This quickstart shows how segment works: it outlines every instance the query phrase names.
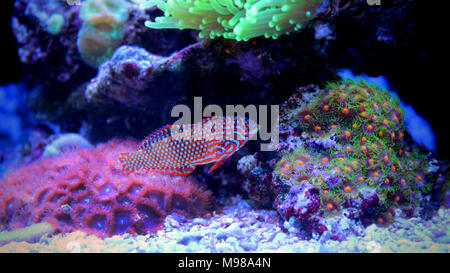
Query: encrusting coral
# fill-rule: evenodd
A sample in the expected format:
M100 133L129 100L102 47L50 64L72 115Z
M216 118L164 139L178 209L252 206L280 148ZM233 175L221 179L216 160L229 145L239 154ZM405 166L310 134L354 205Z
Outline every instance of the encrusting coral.
M360 79L327 84L323 92L317 93L293 115L296 129L305 138L307 144L290 151L284 151L283 156L276 166L276 172L281 179L290 181L295 184L309 183L320 202L319 213L324 217L338 214L344 207L362 207L359 216L364 221L373 221L378 224L385 225L394 220L396 208L413 211L418 205L420 195L430 193L433 184L427 179L427 158L414 148L406 146L404 139L406 129L403 123L404 114L399 104L399 100L388 91ZM373 200L373 206L366 203ZM362 203L357 205L361 197Z
M143 2L142 7L146 8L157 5L159 9L164 11L165 16L156 18L155 22L146 21L145 26L152 28L164 28L195 29L200 30L199 37L201 38L208 37L212 38L219 37L246 41L252 38L264 35L267 38L277 38L283 34L299 30L306 21L310 19L315 11L321 3L321 0L272 0L270 1L258 0L167 0L149 0Z
M175 212L188 216L202 216L212 207L211 194L189 178L139 173L126 175L121 172L117 159L120 153L133 151L137 142L114 140L95 148L64 152L60 155L42 158L34 163L17 169L5 175L0 184L0 229L13 230L41 222L48 222L59 232L70 232L74 230L80 230L101 236L128 233L143 234L156 231L162 223L166 215Z

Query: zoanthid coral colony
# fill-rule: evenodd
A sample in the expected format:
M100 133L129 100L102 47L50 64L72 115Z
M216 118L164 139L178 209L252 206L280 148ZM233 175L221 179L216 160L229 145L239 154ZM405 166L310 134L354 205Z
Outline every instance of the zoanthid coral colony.
M418 204L420 194L430 192L432 184L426 178L426 157L404 143L405 127L403 123L404 114L396 97L385 89L359 79L327 84L323 92L318 93L305 105L301 107L295 116L298 126L297 130L303 133L304 137L311 139L331 139L331 144L319 148L313 145L305 145L293 151L285 151L276 168L276 173L283 179L287 179L295 184L310 183L320 196L321 214L325 216L338 214L343 207L360 207L360 217L368 217L371 221L381 225L387 224L394 220L396 208L407 210L414 209ZM376 209L371 208L371 212L365 211L364 202L360 202L362 196L369 193L377 200Z
M299 30L313 16L315 11L321 3L321 0L149 0L143 2L142 7L147 8L156 5L164 12L164 16L156 18L155 22L146 21L145 25L150 28L158 28L194 29L200 30L199 37L202 38L207 37L211 38L220 37L246 41L255 37L261 36L277 39L280 35Z
M133 150L137 142L114 140L93 148L64 152L60 155L45 157L31 164L9 172L0 183L0 230L12 230L29 226L35 223L45 222L50 223L57 232L68 232L79 230L100 236L128 233L137 234L144 234L158 230L163 222L166 215L175 212L187 216L203 216L211 206L211 193L201 188L193 179L152 174L136 173L127 176L121 172L117 158L120 153Z

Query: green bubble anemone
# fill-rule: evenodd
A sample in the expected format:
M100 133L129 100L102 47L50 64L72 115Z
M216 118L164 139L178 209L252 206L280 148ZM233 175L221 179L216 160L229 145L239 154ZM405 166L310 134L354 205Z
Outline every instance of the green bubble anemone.
M193 29L200 30L199 37L201 38L208 37L212 39L216 37L222 37L226 38L246 41L252 38L262 36L269 38L277 39L280 35L299 30L312 16L321 3L321 0L145 0L141 2L142 8L147 8L155 5L164 12L164 16L155 18L155 22L148 21L144 23L148 28L160 29L164 28L187 29Z

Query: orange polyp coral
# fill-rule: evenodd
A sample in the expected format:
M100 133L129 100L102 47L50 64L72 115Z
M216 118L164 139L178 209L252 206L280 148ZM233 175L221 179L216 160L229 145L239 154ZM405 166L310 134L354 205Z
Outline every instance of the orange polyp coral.
M304 120L309 120L311 118L310 114L308 114L304 116Z
M363 177L359 177L358 180L359 182L363 182L364 180L364 178Z
M383 136L383 132L381 131L379 131L378 134L379 137L382 137Z
M362 137L361 140L363 142L364 142L368 139L366 137Z
M390 182L389 178L385 178L385 184L388 184L386 185L390 184Z
M386 163L389 159L388 156L385 155L383 159Z
M349 131L345 131L345 135L346 137L350 137L351 136L351 132Z
M400 197L401 196L397 195L394 197L394 201L398 203L400 201Z
M324 111L328 111L329 110L329 106L328 105L324 105L323 108Z
M379 173L375 171L373 174L373 177L378 178L379 177Z
M346 149L349 153L352 149L351 146L347 146Z
M377 219L377 223L380 225L382 225L384 223L384 219L382 217L378 217Z
M334 207L332 203L327 203L326 208L328 211L331 211Z
M388 218L392 219L394 217L392 212L389 211L387 214Z
M351 188L350 186L346 186L344 189L344 190L346 193L350 193L352 189Z
M357 124L355 122L352 126L353 129L356 129L357 128Z
M406 181L403 179L401 179L400 182L402 186L405 186L406 185Z
M297 165L300 166L302 166L304 164L303 161L299 160L298 162L297 160Z
M368 160L370 164L373 164L374 163L374 159L372 158L371 158Z
M377 116L373 116L372 120L375 121L379 120L378 119L378 117Z
M396 167L395 166L391 166L391 170L394 172L396 172Z
M368 126L367 124L367 129L368 131L372 131L373 130L373 126L369 124Z
M364 111L359 114L363 117L366 117L367 113Z
M344 93L342 93L338 96L341 98L345 98L346 96L346 94Z
M321 129L321 127L319 126L315 126L315 131L320 131Z
M366 151L367 147L366 149L366 146L362 146L361 149L362 151Z
M290 165L288 164L287 163L284 167L285 170L289 170L290 169Z
M373 149L377 149L379 147L375 144L372 145Z
M389 125L389 122L385 119L384 118L383 122L385 125Z
M322 160L325 164L326 163L330 160L326 157L323 157Z
M334 124L332 125L331 126L332 129L336 129L336 125Z
M340 159L339 157L339 161L343 162L344 160L345 162L345 159L341 157Z
M397 116L393 116L393 120L394 122L398 122L398 120Z
M373 105L375 109L378 109L378 105L374 103Z
M422 182L423 179L422 176L418 175L416 178L418 182Z
M347 108L343 108L342 111L343 114L346 115L349 113L349 109Z

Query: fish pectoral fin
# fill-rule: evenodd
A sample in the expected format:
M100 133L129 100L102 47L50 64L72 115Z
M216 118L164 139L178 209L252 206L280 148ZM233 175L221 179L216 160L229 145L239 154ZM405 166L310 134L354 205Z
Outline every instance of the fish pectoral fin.
M187 175L191 174L194 171L195 167L196 166L187 166L179 170L182 172L180 175Z
M226 159L227 158L220 160L215 162L211 167L208 172L210 173L216 169L223 164L223 163Z

